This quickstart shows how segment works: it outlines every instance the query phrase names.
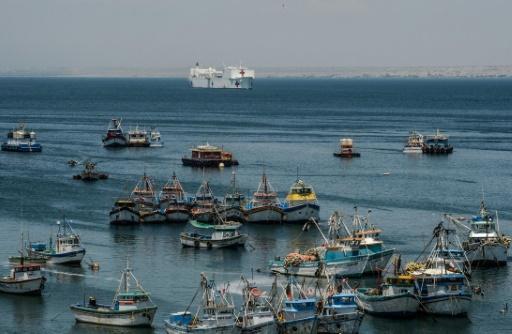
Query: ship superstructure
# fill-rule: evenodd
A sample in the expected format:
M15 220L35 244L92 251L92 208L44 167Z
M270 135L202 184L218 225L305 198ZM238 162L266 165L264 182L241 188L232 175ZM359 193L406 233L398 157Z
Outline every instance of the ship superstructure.
M216 69L212 67L205 68L201 68L197 62L196 66L190 69L189 79L192 88L222 88L245 89L252 89L255 76L255 71L242 66L225 66L222 71Z

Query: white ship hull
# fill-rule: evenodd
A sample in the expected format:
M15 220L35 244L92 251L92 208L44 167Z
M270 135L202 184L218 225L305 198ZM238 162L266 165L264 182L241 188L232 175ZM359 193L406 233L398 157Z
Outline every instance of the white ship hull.
M409 317L415 315L419 309L420 303L419 298L411 294L404 294L393 296L366 296L365 294L357 292L356 302L363 311L370 314L385 317Z
M252 223L280 223L282 220L282 210L276 207L272 206L267 206L263 207L258 207L247 210L246 215L247 213L247 222Z
M307 222L310 218L314 218L315 220L319 221L319 215L320 207L316 204L310 203L306 203L300 205L289 207L283 210L284 211L283 216L283 222L292 223L302 223Z
M225 208L220 208L219 212L220 216L226 219L227 220L232 220L240 222L245 222L245 216L242 210L238 207L227 207L229 208L223 207Z
M190 83L193 88L219 88L242 89L253 89L253 78L248 78L250 77L235 79L230 79L222 77L204 78L196 77L198 78L190 78Z
M471 303L471 296L465 295L452 295L442 294L444 295L439 295L420 298L422 307L425 312L431 314L454 316L466 315L470 307Z
M115 208L111 211L109 216L110 220L110 224L126 225L133 224L138 224L140 221L140 215L134 210L129 208L125 208L124 207L120 208Z
M332 315L322 315L318 317L317 322L318 323L317 332L319 334L330 334L334 333L353 334L357 334L359 330L364 314L360 312L355 312L351 313L340 313Z
M468 249L466 250L468 259L473 266L503 266L507 264L508 251L508 247L502 244L496 243L491 243L483 245L478 244L474 245L469 245Z
M240 328L233 325L231 326L207 327L199 326L193 327L189 327L179 326L172 324L168 321L165 321L165 327L166 333L171 334L183 334L190 333L213 334L237 334L241 333Z
M403 153L411 153L416 154L423 153L422 147L407 147L407 146L403 149Z
M75 317L76 321L81 322L103 325L127 327L150 326L154 318L157 308L128 311L108 312L103 313L101 312L93 312L85 310L82 308L77 308L72 306L71 309Z
M186 222L190 219L190 215L188 211L186 210L180 210L182 209L173 210L172 208L166 210L166 217L167 221L172 222L180 223L181 222Z
M8 293L13 294L40 294L42 289L44 285L44 280L42 276L37 278L17 281L13 281L0 279L0 292Z
M159 211L160 210L154 210L156 211L149 212L142 214L140 219L142 223L163 223L167 221L166 215Z
M41 257L46 259L46 263L51 264L80 264L83 259L85 255L86 251L82 248L83 249L63 253L49 254L43 252L39 252L30 250L28 255L35 257Z

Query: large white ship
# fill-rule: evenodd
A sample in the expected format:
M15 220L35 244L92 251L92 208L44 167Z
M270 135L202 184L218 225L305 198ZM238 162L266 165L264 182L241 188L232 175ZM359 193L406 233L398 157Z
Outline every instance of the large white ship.
M196 66L190 69L190 74L189 78L191 86L194 88L223 88L246 89L252 89L255 76L255 71L242 66L225 66L222 71L217 70L211 67L205 68L200 68L197 62Z

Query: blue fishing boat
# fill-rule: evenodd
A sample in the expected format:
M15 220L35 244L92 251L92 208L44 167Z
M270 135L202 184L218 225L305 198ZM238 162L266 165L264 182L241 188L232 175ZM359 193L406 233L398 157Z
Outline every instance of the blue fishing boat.
M289 280L284 292L285 293L285 297L277 313L277 333L282 334L307 334L316 333L317 325L317 319L316 315L317 311L317 298L313 297L307 297L301 286L297 284L297 282ZM293 290L297 290L298 294L296 297Z
M25 128L25 124L22 123L12 130L8 132L7 139L1 146L1 151L20 152L42 152L42 147L36 140L36 134L34 131L30 131Z

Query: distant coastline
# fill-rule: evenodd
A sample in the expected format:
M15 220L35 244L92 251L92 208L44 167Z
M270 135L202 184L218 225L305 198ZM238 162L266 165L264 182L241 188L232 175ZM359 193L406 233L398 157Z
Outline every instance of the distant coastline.
M512 65L504 65L502 66L450 66L428 67L424 66L398 67L287 67L283 68L273 67L260 67L250 66L256 70L256 78L354 78L512 78ZM28 69L0 69L0 77L93 77L116 78L186 78L190 68L64 68Z

